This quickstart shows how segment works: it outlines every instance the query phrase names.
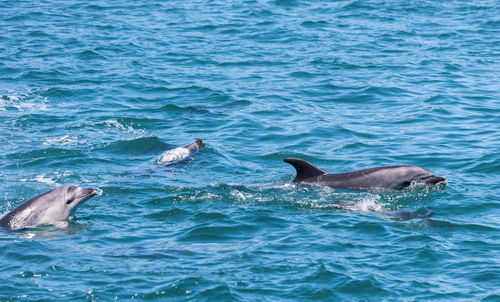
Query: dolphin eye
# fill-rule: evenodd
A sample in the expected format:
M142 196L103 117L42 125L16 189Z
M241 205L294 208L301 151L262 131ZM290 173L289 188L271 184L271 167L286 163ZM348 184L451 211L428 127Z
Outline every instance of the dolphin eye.
M68 199L66 202L66 204L70 204L73 200L74 199Z

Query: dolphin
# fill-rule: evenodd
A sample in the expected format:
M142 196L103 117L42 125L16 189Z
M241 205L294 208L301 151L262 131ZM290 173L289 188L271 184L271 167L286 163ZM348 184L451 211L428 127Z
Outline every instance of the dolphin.
M297 175L292 182L298 184L302 183L319 185L333 188L358 190L379 188L384 189L402 190L413 184L419 183L435 185L438 184L446 184L446 178L438 177L428 170L417 166L390 166L370 168L351 172L336 174L329 174L313 165L307 161L295 158L285 158L284 161L292 165L296 170Z
M388 211L383 211L371 210L369 211L380 215L385 218L389 220L396 221L407 221L417 219L424 219L433 216L434 212L432 208L429 208L425 214L419 214L415 211L408 210ZM359 211L356 202L345 200L334 200L325 202L326 204L335 206L336 208L354 211Z
M431 217L434 213L433 209L429 208L425 214L418 214L417 212L408 210L393 211L383 212L381 214L386 217L390 220L395 221L406 221L416 219L422 219Z
M180 147L174 149L168 150L163 153L156 159L156 163L162 165L168 165L176 163L186 158L192 154L198 151L198 149L202 147L204 143L200 138L193 143Z
M52 224L58 221L65 220L75 212L79 206L97 194L97 191L93 189L85 189L78 186L64 186L36 196L25 202L10 212L0 219L0 226L7 229L16 230L46 224Z

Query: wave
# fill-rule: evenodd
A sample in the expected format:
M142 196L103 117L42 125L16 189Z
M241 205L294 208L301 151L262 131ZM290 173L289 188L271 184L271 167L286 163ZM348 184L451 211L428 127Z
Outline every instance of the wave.
M124 139L107 144L103 147L97 147L94 149L107 153L116 154L137 155L154 154L163 149L165 149L168 145L161 141L158 137L154 136L148 137L140 137L129 139Z

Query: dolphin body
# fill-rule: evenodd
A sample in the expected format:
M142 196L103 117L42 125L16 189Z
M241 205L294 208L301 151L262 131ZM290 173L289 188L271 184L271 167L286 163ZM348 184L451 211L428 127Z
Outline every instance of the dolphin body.
M387 212L382 212L381 214L388 218L389 220L396 221L407 221L415 219L423 219L431 217L434 213L433 209L429 208L426 213L422 214L418 214L417 212L408 210L404 210Z
M415 211L408 210L390 211L369 211L378 214L384 218L394 221L407 221L417 219L424 219L433 216L434 212L432 208L429 208L426 213L420 214ZM333 205L337 208L347 210L356 211L357 203L352 201L344 200L334 200L330 201L327 201L326 204Z
M58 221L65 220L75 212L77 208L83 204L83 203L97 194L96 190L92 189L85 189L78 186L64 186L36 196L22 204L0 219L0 226L7 229L16 230L44 224L52 224Z
M423 168L415 166L391 166L379 167L344 173L336 174L329 174L306 161L295 158L287 158L283 160L292 165L296 170L297 174L295 178L292 182L298 184L302 183L319 185L333 188L358 190L379 188L384 189L402 190L413 184L418 183L429 184L433 185L438 184L446 184L445 178L435 176L432 172Z
M168 150L163 153L156 159L156 163L162 165L168 165L178 163L192 154L198 151L198 149L202 147L204 143L200 138L193 143L180 147L174 149Z

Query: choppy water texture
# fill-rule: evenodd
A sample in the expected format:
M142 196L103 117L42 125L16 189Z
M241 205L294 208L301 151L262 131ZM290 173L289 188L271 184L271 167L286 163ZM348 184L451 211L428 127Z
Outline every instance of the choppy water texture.
M258 1L16 1L0 1L0 213L6 213L33 196L67 183L99 188L104 192L81 207L67 226L44 226L29 230L0 233L0 300L187 300L206 301L347 300L472 300L499 301L500 269L500 182L500 9L497 1L348 1L325 2L296 0ZM332 173L384 165L405 164L422 166L449 180L446 191L420 189L400 192L354 192L289 185L296 171L281 160L286 157L300 157ZM207 143L198 153L177 165L159 166L154 161L164 151L193 142L198 137ZM430 206L436 212L431 218L397 223L376 212L403 210L425 213ZM340 199L359 202L354 210L341 210L327 202Z

